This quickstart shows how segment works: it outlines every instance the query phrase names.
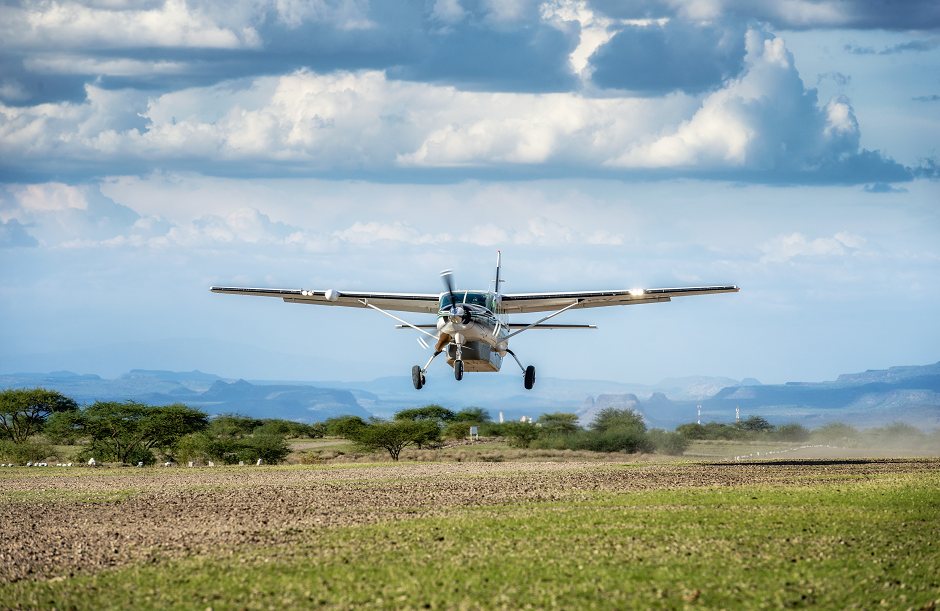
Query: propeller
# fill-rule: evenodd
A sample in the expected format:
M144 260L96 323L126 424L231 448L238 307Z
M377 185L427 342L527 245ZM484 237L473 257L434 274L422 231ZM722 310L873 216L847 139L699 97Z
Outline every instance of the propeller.
M443 270L440 275L450 296L450 316L453 322L468 324L472 319L469 309L462 306L458 306L455 297L452 278L453 274L452 270Z
M451 311L453 312L456 302L453 287L453 281L452 279L453 271L449 269L447 270L443 270L440 274L441 278L442 278L450 296Z

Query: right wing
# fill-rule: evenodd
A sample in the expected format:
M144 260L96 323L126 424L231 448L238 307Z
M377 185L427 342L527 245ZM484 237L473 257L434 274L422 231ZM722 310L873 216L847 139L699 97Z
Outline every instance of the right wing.
M575 301L579 302L573 309L661 302L668 302L673 297L734 292L740 291L738 286L718 286L631 290L589 291L508 294L500 295L501 310L508 314L560 310Z
M364 300L377 307L386 310L438 314L440 294L388 293L379 293L352 291L333 291L293 289L254 288L236 287L210 287L214 293L282 298L285 302L344 307L367 308L360 300Z

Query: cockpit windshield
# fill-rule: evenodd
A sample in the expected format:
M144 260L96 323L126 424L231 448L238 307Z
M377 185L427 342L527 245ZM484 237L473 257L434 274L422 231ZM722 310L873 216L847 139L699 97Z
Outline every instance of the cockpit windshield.
M458 305L464 303L475 305L490 309L490 305L488 302L489 294L484 292L458 291L454 291L454 297ZM445 293L441 298L440 305L440 309L448 309L451 305L451 298L449 293Z

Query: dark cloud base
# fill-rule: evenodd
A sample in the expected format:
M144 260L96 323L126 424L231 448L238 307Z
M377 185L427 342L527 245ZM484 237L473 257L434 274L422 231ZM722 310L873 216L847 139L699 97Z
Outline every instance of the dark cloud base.
M745 47L744 26L728 27L720 25L695 25L680 21L671 20L663 26L628 26L599 48L590 59L596 70L592 77L595 84L603 88L627 90L652 95L661 95L678 90L697 93L718 88L726 79L737 76L744 68Z
M785 186L794 185L859 185L875 183L904 183L919 178L940 179L940 166L933 160L922 160L921 165L909 167L883 156L880 152L864 150L858 153L844 156L812 169L772 169L762 170L740 169L702 170L692 168L638 169L609 169L550 164L535 166L483 166L472 168L409 168L374 170L350 169L312 170L305 166L252 160L220 163L207 162L203 159L179 159L157 165L148 160L126 160L118 164L81 164L77 162L46 162L47 171L37 170L33 164L6 164L0 170L0 182L15 183L41 183L51 181L72 183L93 181L107 176L126 175L146 176L156 171L189 173L198 172L204 175L231 178L315 178L327 180L358 180L390 184L454 184L470 180L494 181L498 182L555 179L592 179L634 182L672 180L683 178Z

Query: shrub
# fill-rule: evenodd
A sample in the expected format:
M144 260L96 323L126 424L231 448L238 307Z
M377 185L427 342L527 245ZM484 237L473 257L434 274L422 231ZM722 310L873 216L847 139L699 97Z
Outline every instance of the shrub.
M676 427L676 432L683 436L685 438L691 440L701 440L707 438L707 431L703 425L696 423L688 423Z
M831 422L813 430L809 436L816 442L828 444L832 443L849 444L854 444L859 439L859 432L856 428L841 422Z
M581 428L578 424L578 416L573 413L568 413L557 412L549 414L543 414L538 418L537 422L544 431L549 434L558 433L568 433L576 431Z
M690 440L677 432L654 428L649 433L649 441L656 451L663 454L678 456L683 454L690 444Z
M471 424L467 421L457 421L449 423L444 429L442 435L446 438L460 440L465 439L470 434Z
M18 443L8 439L0 439L0 458L4 461L19 464L40 461L52 455L54 450L51 445L41 438L34 437Z
M780 440L784 441L799 442L805 441L809 439L811 433L809 429L798 423L793 422L776 427L776 437Z
M474 423L483 423L491 420L490 414L486 409L478 407L467 407L454 414L454 418L458 421Z
M510 438L509 445L513 447L523 448L528 448L531 443L540 436L540 429L533 424L521 422L507 422L502 424L501 429L502 436Z
M602 433L610 429L636 429L641 433L645 433L646 429L646 425L641 414L637 411L629 408L620 409L612 408L604 408L597 413L589 426L590 429Z
M327 419L323 424L328 435L344 437L351 440L358 429L367 425L363 419L357 416L347 415Z

